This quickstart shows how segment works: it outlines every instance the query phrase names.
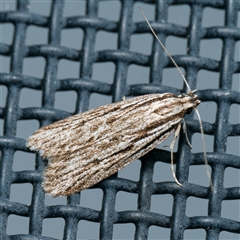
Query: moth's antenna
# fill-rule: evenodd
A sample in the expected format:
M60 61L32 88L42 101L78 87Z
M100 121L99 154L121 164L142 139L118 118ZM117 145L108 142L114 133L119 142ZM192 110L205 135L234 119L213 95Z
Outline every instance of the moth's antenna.
M171 153L171 164L172 174L175 181L179 186L183 186L182 185L178 180L175 173L174 169L173 158L173 151L176 140L180 133L181 127L181 123L179 123L175 132L174 137L170 145Z
M189 85L185 77L177 64L169 52L158 37L148 20L142 9L139 7L140 10L144 18L153 34L169 57L179 72L186 85L188 89L188 94L191 94L195 92L197 90L191 90ZM206 152L206 147L204 139L204 133L201 118L199 113L197 109L195 108L194 108L198 117L200 125L200 127L202 142L204 157L204 159L206 167L208 177L210 181L210 186L213 192L213 187L211 179L211 175L208 168L207 169L208 163ZM176 140L174 136L174 139L171 145L170 144L171 152L171 163L173 176L178 185L182 186L181 185L177 179L173 168L173 147ZM187 141L190 146L192 145L190 143L187 137ZM180 131L180 129L177 130Z
M188 89L188 93L192 93L192 90L191 90L189 85L187 81L182 72L173 58L166 48L158 37L157 35L151 26L147 18L141 8L139 7L140 10L144 18L153 34L158 41L173 63L179 72L185 83Z
M187 142L190 148L192 149L192 146L189 140L187 133L187 128L185 119L184 118L182 119L183 123L183 129L186 139Z

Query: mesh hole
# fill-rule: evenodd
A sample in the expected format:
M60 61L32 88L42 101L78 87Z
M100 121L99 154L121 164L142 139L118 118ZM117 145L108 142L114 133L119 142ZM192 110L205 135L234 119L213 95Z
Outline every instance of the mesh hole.
M208 89L218 89L219 87L219 73L209 71L205 70L200 70L198 73L197 85L196 88L197 90Z
M2 9L0 9L4 12L5 11L9 11L17 9L16 8L16 0L12 1L10 1L2 2L1 5Z
M230 124L239 124L240 122L240 105L236 104L232 104L230 107L229 118L229 120L228 120Z
M202 239L206 239L206 234L205 230L201 229L188 229L184 231L184 235L183 239L191 239L195 240L195 239L197 240Z
M63 16L66 17L81 16L85 15L86 9L86 1L65 1L64 3L65 7L63 9Z
M224 176L224 186L225 188L232 187L237 187L239 186L240 178L240 169L237 169L229 167L225 169Z
M186 210L186 216L190 217L199 216L207 216L208 214L208 201L206 199L202 199L194 197L190 197L187 199Z
M221 57L222 51L222 40L218 39L205 39L200 41L200 51L199 55L202 57L208 58L216 60L220 60L222 56Z
M233 74L232 85L231 91L232 90L240 92L240 74Z
M167 68L163 69L163 75L162 80L163 78L162 84L165 86L169 86L178 89L183 89L183 87L184 83L182 78L179 74L179 73L176 68L170 68L166 69ZM185 74L185 72L183 68L180 68L184 76Z
M132 224L114 224L113 229L113 239L134 239L135 228L134 224L130 223Z
M238 234L224 231L222 231L219 236L219 240L227 240L225 239L230 240L238 240L239 238L239 232Z
M63 60L59 60L58 64L57 77L58 79L73 78L79 78L79 73L80 65L81 63L79 62L67 60L61 59Z
M28 153L20 151L16 151L14 154L14 158L13 165L12 167L13 171L20 171L31 170L35 170L35 153Z
M3 136L3 132L4 128L3 130L4 126L4 120L2 119L0 119L0 136Z
M91 94L91 96L89 105L89 109L93 109L99 107L99 106L103 106L111 103L111 96L108 96L96 93L95 93Z
M166 228L159 227L155 226L150 226L149 230L148 231L148 239L156 239L156 236L160 236L162 240L165 240L170 239L170 229Z
M81 191L81 206L97 210L101 210L102 205L103 191L100 189L86 189L83 191Z
M75 91L62 91L60 92L56 92L55 95L55 99L54 108L57 109L64 110L71 113L75 111L76 103L77 99L77 95Z
M163 162L156 162L154 166L154 170L153 181L157 183L160 182L170 181L174 181L172 175L170 164L162 163ZM169 163L170 163L170 152L169 154Z
M67 201L67 197L63 197L63 196L55 198L50 196L51 195L45 194L45 202L44 200L45 205L50 206L52 206L56 205L54 206L61 205L66 205Z
M119 1L108 1L106 2L100 2L99 5L99 10L98 17L111 20L118 21L120 17L120 9L121 5ZM111 11L108 11L108 9L111 9Z
M41 107L42 91L31 89L26 88L22 88L20 94L19 106L20 108L35 107ZM31 99L31 101L28 100Z
M189 5L178 5L176 6L170 6L168 9L168 22L173 23L178 25L187 26L189 25L189 21L190 9Z
M7 223L7 228L6 233L9 234L13 235L14 234L28 234L29 232L29 218L16 215L12 214L8 216Z
M202 121L210 123L215 123L216 119L217 109L217 104L214 102L200 102L202 103L198 106L198 110L200 114L201 118ZM194 112L194 119L197 119L198 121L198 118L195 111Z
M1 63L1 69L2 73L9 73L10 71L10 57L1 55L0 57Z
M240 156L240 148L239 150L240 142L240 136L234 136L232 137L228 137L227 140L227 144L226 153L238 156Z
M34 120L27 120L29 121L24 120L20 120L18 121L17 122L17 127L16 136L20 138L27 139L28 139L29 136L39 128L39 124L38 121Z
M203 152L202 139L202 138L200 133L194 133L192 138L192 142L191 142L193 147L192 150L193 153L202 152ZM213 145L214 137L209 135L204 134L204 139L206 147L206 152L213 152Z
M130 51L138 53L147 54L145 55L150 55L151 53L151 49L153 38L153 36L149 33L145 34L138 35L140 34L135 34L131 35L130 50Z
M3 43L8 45L12 44L13 40L14 29L14 25L11 23L2 23L0 24L1 36L1 43ZM6 6L7 5L2 2L1 4L2 4ZM2 6L3 8L5 7L3 6ZM5 34L2 34L3 33Z
M173 196L169 194L166 194L162 195L152 195L151 198L151 206L150 211L157 213L162 214L166 216L171 216L172 214Z
M125 167L118 172L118 177L121 178L128 179L134 181L139 181L140 175L141 161L137 160L134 161L130 164Z
M62 218L53 218L51 219L44 219L43 221L42 236L45 236L59 239L63 239L63 229L64 231L65 220Z
M237 41L235 45L235 49L234 53L235 53L234 57L234 61L240 61L240 53L239 55L240 51L240 41ZM240 13L239 15L239 20L240 18ZM240 21L240 20L238 21L239 23Z
M160 149L167 151L169 151L169 155L170 157L170 153L171 151L169 147L173 140L174 133L172 134L165 140L159 145L155 148ZM176 152L178 151L179 137L178 137L175 143L173 151ZM185 139L185 136L184 137Z
M208 177L207 170L205 165L200 165L202 166L197 165L199 166L190 166L189 171L189 177L188 182L191 183L207 187L209 187L210 183L210 179ZM212 167L208 166L207 167L211 175L211 168Z
M106 62L102 63L95 63L93 66L93 72L92 77L94 80L98 80L102 82L111 84L113 83L115 67L115 66L116 65L111 62Z
M132 64L128 67L127 82L129 85L134 84L144 84L149 83L149 77L150 71L149 67L145 67L136 65L134 64Z
M21 203L27 205L28 207L31 203L31 199L33 188L32 184L28 183L23 183L25 184L11 184L10 197L10 201L15 202Z
M133 15L133 22L143 22L145 21L139 9L139 6L142 9L147 17L147 18L150 22L154 20L155 12L155 6L154 4L150 4L141 2L137 2L137 4L134 4Z
M203 9L202 26L205 27L209 27L224 26L224 11L219 9L215 9L210 7L207 7Z
M27 33L26 35L27 37L25 41L25 44L28 46L42 44L47 44L48 40L48 30L49 29L36 26L29 26L27 29Z
M8 90L6 86L2 85L0 85L0 107L3 108L6 106L7 94Z
M96 37L96 42L95 47L97 51L104 50L118 49L117 48L117 34L115 33L111 33L103 31L98 31Z
M115 209L117 211L134 210L137 210L137 198L138 198L137 194L130 193L121 191L119 191L116 196L116 200Z
M31 57L27 58L24 58L23 63L23 74L27 76L30 76L38 78L43 78L44 74L44 70L45 64L46 63L44 58L40 57Z
M101 224L88 221L82 220L78 223L78 226L77 239L99 239L99 231L100 225Z
M67 47L71 49L80 50L82 46L83 39L84 33L82 29L76 28L78 29L72 28L74 29L63 29L61 32L61 46L63 46Z
M238 199L239 200L223 201L222 200L222 204L221 217L224 218L229 219L237 221L239 221L240 217L240 200Z
M52 5L50 1L45 1L41 2L33 0L30 0L29 9L32 12L37 13L44 16L49 16L50 14L51 9L51 5Z
M165 46L172 56L177 55L185 55L187 51L187 39L182 38L173 36L168 36L166 42L166 46ZM181 77L180 74L179 76Z

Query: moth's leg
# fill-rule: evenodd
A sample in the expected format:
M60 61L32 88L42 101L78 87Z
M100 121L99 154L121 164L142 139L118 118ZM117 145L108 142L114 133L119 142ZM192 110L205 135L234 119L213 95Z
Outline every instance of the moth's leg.
M183 129L186 139L187 142L190 148L192 149L192 146L189 140L187 133L187 127L185 119L184 118L182 119L183 123Z
M175 181L179 186L182 186L182 184L177 180L174 169L173 158L173 149L177 138L180 132L181 128L181 121L178 125L176 130L174 134L174 137L170 145L171 153L171 164L172 174Z
M204 138L204 132L201 119L200 115L197 109L195 107L194 109L195 111L199 120L201 134L202 142L204 157L204 158L206 169L207 174L210 181L210 185L212 192L214 192L213 185L211 177L211 174L208 168L208 162L207 157L206 146Z

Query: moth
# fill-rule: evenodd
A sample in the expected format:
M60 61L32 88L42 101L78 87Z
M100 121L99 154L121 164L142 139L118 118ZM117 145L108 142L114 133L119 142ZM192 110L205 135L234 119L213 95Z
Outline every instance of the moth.
M172 149L171 153L172 165L173 167L173 146L180 130L184 115L193 109L196 109L200 102L197 95L191 90L185 78L174 60L165 48L150 26L150 24L144 14L144 17L153 33L176 66L183 78L189 90L188 94L175 95L171 93L145 95L99 107L95 109L72 116L44 127L35 132L28 140L27 145L31 150L38 151L44 159L48 159L48 165L45 170L43 180L43 188L45 192L53 196L67 196L92 186L102 180L110 176L135 160L146 154L160 144L174 132L174 139L170 147ZM177 180L173 170L173 175L177 183L181 185Z

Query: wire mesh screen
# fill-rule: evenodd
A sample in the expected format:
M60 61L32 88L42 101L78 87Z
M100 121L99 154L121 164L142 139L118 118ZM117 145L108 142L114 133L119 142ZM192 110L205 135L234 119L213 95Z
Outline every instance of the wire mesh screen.
M239 239L240 227L240 189L239 182L240 159L239 155L240 137L239 111L240 107L240 64L239 60L240 20L240 1L189 1L146 0L142 1L125 0L119 1L36 1L21 0L14 2L2 1L0 20L2 25L0 91L1 102L0 113L1 134L0 139L1 168L0 205L0 239L177 239ZM212 175L213 191L209 186L202 147L199 122L193 112L186 117L187 131L192 144L192 151L187 143L185 134L181 133L174 155L177 176L183 186L179 187L172 178L170 167L170 150L162 145L113 176L82 192L74 194L69 197L52 198L45 194L41 186L43 172L47 164L39 155L32 152L25 146L27 137L40 127L72 115L107 103L121 101L123 97L139 96L143 94L171 92L177 94L187 91L173 64L153 37L137 6L141 6L158 35L183 71L192 89L198 89L197 93L202 102L199 109L203 122L208 161ZM171 139L164 144L169 145Z

